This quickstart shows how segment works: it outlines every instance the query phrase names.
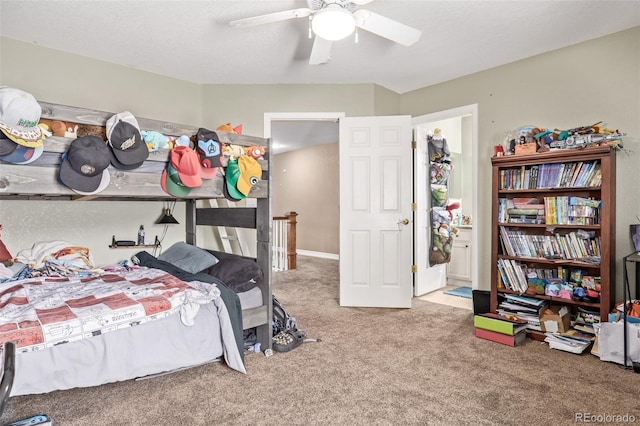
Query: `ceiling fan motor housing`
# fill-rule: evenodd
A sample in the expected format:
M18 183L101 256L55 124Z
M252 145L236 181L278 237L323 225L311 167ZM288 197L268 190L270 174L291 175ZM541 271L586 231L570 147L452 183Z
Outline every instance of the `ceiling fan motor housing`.
M308 8L316 11L324 9L332 5L338 6L350 12L354 12L358 8L357 4L351 1L345 0L307 0Z

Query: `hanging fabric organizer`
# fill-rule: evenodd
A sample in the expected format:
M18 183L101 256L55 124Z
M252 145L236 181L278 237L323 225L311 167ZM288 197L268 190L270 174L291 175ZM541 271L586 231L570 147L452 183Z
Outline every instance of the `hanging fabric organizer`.
M459 203L449 203L449 178L454 166L450 158L450 153L446 140L441 133L440 129L435 129L433 133L427 135L429 163L429 187L431 194L431 248L429 258L430 266L450 262L453 236L459 231L453 224L453 210L459 208Z

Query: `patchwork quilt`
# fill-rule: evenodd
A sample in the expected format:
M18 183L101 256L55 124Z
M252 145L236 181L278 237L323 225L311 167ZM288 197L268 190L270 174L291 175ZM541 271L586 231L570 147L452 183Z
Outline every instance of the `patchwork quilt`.
M0 343L7 341L16 341L17 352L30 352L152 321L178 314L185 325L191 325L200 305L220 299L220 292L215 284L194 281L188 283L162 270L143 267L128 270L115 271L88 277L40 277L0 283Z

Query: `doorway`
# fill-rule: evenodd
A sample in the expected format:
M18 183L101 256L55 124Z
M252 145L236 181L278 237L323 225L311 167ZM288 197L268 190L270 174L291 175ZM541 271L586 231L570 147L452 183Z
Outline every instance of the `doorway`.
M264 135L271 139L272 166L271 183L272 209L274 216L279 216L291 211L297 212L297 250L298 255L333 259L338 260L339 199L338 186L339 182L338 159L339 120L345 113L293 113L264 113Z
M478 172L478 131L477 104L475 104L416 117L411 120L413 128L419 133L420 129L426 129L432 123L457 117L469 117L471 129L471 173L473 177L472 182L472 201L471 216L477 224L479 218L478 214L477 203L475 199L478 189L478 181L475 177ZM446 274L429 267L425 251L427 247L426 227L424 231L416 232L416 244L414 253L416 257L415 263L418 267L418 271L415 275L414 288L416 284L433 281L433 275L436 274L437 282L442 282L446 286ZM264 135L268 138L272 137L273 126L280 122L298 120L338 120L346 115L343 113L264 113ZM478 287L478 253L474 250L471 260L471 285L474 289ZM419 221L425 226L427 218L426 214L421 218L416 216L415 223ZM471 233L473 241L477 241L477 229L473 226ZM422 168L422 178L418 177L422 182L426 182L426 171ZM420 232L424 233L423 237L418 236ZM338 259L339 253L334 257ZM442 274L440 278L437 273ZM425 259L419 262L418 259Z

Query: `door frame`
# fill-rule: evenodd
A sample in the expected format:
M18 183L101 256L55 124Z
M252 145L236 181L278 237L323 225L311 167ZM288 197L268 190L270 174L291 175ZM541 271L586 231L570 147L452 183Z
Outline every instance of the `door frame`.
M264 113L264 138L271 138L272 130L272 125L274 121L335 121L347 115L343 112L285 112L281 113Z
M478 238L478 225L482 222L478 208L479 172L479 152L478 129L478 103L468 105L419 116L412 117L412 125L448 119L464 115L472 114L472 141L473 149L472 153L474 160L472 165L473 187L473 205L472 214L474 226L472 228L472 238L476 248L473 252L472 261L472 288L477 290L479 283L479 250L477 250ZM338 120L347 115L343 112L281 112L277 113L264 113L264 138L270 138L272 125L274 121L305 120Z
M279 121L324 121L335 122L347 115L343 112L286 112L272 113L268 112L263 114L263 130L264 138L271 138L273 123ZM337 255L315 252L308 251L297 249L297 254L304 254L315 257L327 258L334 260L339 260L339 252ZM268 184L272 185L272 180L270 180Z
M472 258L471 276L473 289L479 289L479 265L478 234L478 225L483 222L480 217L478 206L478 201L479 181L478 177L479 173L479 152L478 129L478 104L472 104L414 117L412 119L412 124L414 128L418 125L464 116L471 115L472 127L472 155L474 159L472 163L473 193L473 201L472 216L473 220L472 233L472 243L474 247Z

